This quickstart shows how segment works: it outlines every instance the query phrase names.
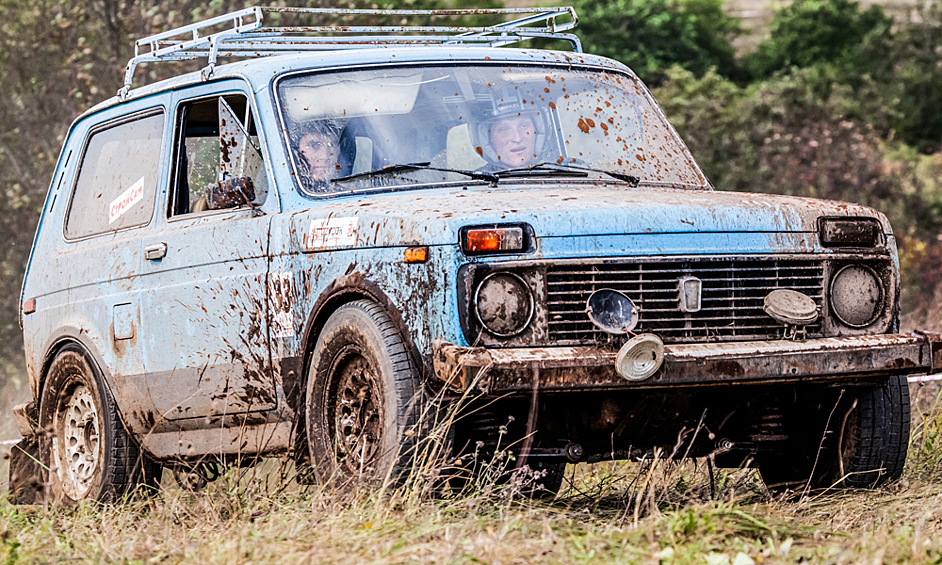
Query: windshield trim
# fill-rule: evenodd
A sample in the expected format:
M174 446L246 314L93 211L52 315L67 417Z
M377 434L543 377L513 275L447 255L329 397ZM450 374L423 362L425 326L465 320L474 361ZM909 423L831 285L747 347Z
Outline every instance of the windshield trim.
M295 191L304 198L315 201L343 196L370 194L452 186L489 184L484 181L474 180L417 182L323 193L308 191L300 181L300 175L292 155L287 123L278 90L282 81L301 76L375 70L393 67L403 69L416 68L423 69L441 67L472 66L479 67L503 67L508 65L524 68L549 68L570 71L603 72L622 76L637 83L643 96L656 112L658 117L667 128L672 138L683 149L684 157L703 179L703 184L699 185L641 179L638 185L644 185L692 190L716 190L687 146L652 95L646 85L627 67L620 68L582 63L575 64L570 61L533 63L514 60L499 60L457 59L448 61L434 60L425 62L417 61L406 63L384 63L361 66L350 64L319 68L293 69L274 76L269 86L280 134L282 146L287 162ZM547 177L538 178L514 177L521 185L530 182L545 184ZM563 176L558 178L570 183L578 179ZM583 182L599 183L599 179L583 179ZM605 184L623 183L614 179L608 179Z

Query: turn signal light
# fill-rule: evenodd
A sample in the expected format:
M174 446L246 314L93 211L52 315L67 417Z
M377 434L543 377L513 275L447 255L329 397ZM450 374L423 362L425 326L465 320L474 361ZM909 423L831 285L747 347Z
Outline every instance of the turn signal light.
M880 242L881 226L877 220L870 218L820 218L819 223L819 231L822 244L827 247L876 247Z
M404 262L409 263L419 263L426 262L428 258L428 246L423 246L421 247L414 247L405 249L404 256Z
M36 299L30 299L23 302L23 314L30 314L36 311Z
M526 248L525 232L522 226L509 226L503 227L496 226L492 227L468 228L463 229L462 246L465 253L471 255L481 254L514 253L524 252Z

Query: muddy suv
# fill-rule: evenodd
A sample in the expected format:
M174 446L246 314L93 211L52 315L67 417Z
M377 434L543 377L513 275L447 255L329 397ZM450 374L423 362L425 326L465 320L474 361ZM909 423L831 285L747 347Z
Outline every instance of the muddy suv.
M558 489L567 462L711 455L719 466L757 466L769 483L870 486L901 475L910 425L907 378L942 366L936 335L900 335L898 262L894 235L882 213L852 204L714 190L645 87L629 69L614 61L581 53L572 9L484 11L516 20L482 28L398 27L261 28L267 8L252 8L140 40L120 94L81 115L69 130L43 210L22 290L22 317L32 401L14 410L22 435L11 470L17 500L114 500L139 484L153 484L163 466L211 479L225 466L277 454L295 457L322 479L384 475L402 468L425 430L420 419L459 398L469 407L447 435L455 454L511 449L517 465L544 470L547 488ZM207 57L203 71L131 89L137 63ZM497 49L530 36L570 41L573 51ZM218 54L248 59L217 65Z

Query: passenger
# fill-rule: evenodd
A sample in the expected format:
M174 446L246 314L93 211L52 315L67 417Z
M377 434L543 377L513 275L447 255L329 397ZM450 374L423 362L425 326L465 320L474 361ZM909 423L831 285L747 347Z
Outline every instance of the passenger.
M537 131L532 116L525 114L517 116L510 116L494 120L489 129L489 141L497 156L497 160L508 167L524 167L538 162L536 150Z
M488 120L478 126L477 136L481 155L489 162L491 170L525 167L540 163L545 139L545 123L539 112L524 100L520 90L511 86L502 88L498 97L493 100L491 114Z
M308 128L298 141L298 154L301 167L302 181L309 188L321 192L329 191L328 186L328 181L338 176L340 168L339 141L342 127L334 121L327 120L319 122Z

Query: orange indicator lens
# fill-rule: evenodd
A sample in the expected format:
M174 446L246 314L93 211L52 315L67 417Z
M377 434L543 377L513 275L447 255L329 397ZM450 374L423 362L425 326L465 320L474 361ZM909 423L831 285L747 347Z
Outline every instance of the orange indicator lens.
M426 262L428 258L428 247L424 246L418 247L407 248L404 253L404 261L407 263L417 263Z
M30 314L36 311L36 299L31 299L23 302L23 314Z
M523 229L518 227L511 228L473 229L466 231L466 252L473 253L523 251Z

